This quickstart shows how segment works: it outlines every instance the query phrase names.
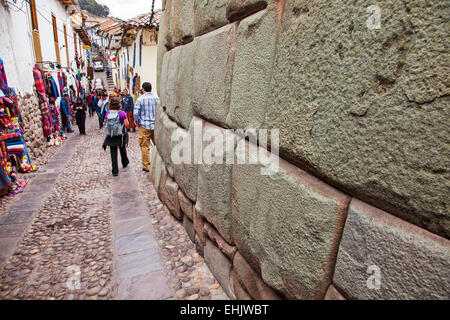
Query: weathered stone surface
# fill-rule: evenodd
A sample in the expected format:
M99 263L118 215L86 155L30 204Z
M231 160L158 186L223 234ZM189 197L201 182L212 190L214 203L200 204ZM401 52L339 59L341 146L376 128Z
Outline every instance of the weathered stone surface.
M226 11L226 16L229 21L235 21L243 18L260 10L262 10L267 6L268 0L227 0L228 3Z
M170 32L170 25L171 3L172 0L166 0L166 9L161 13L159 30L158 33L158 39L157 62L157 93L161 99L162 93L162 89L161 91L162 86L161 79L163 62L163 58L167 51L166 43L168 35L171 37L169 34Z
M200 115L211 122L225 126L231 97L231 84L233 72L234 52L234 48L236 32L236 23L233 23L202 36L195 39L198 43L195 58L195 67L193 79L192 99L193 107L195 114Z
M233 261L235 255L238 249L234 246L229 245L220 235L215 229L212 225L206 222L207 223L202 224L203 229L203 233L208 235L209 239L216 244L219 249L231 260L229 261Z
M194 227L198 236L198 237L204 246L206 243L206 235L204 229L204 225L205 223L203 218L197 213L195 207L193 210L193 214L194 220L193 218Z
M173 216L179 220L181 220L183 216L182 211L181 213L178 197L178 192L179 188L176 182L170 177L169 176L166 180L165 187L166 193L162 193L164 194L164 202Z
M164 107L167 114L173 121L175 118L175 110L177 106L177 96L176 94L177 92L178 76L180 64L180 58L184 47L180 46L174 48L168 53L169 59L167 70L167 77L165 81L165 88L164 101L162 101L162 106Z
M267 5L268 0L217 0L213 1L203 0L195 1L195 35L198 36L226 25L227 23L239 20L260 10L264 9Z
M175 107L172 116L177 123L186 130L189 128L194 112L192 102L192 92L194 68L194 63L198 41L195 41L182 47L179 63L178 77L177 80Z
M232 284L234 294L235 294L237 300L252 300L252 298L246 291L242 286L239 281L239 279L234 269L233 270L231 274L230 279L230 280Z
M194 1L177 0L173 0L172 17L171 23L172 23L171 29L172 31L172 38L174 45L186 44L192 41L194 36Z
M195 17L194 21L195 27L195 36L197 37L203 34L211 31L221 27L228 23L226 16L226 7L228 0L218 0L214 1L204 0L195 1L194 11Z
M230 280L230 278L232 267L232 263L228 259L211 241L207 240L204 249L204 256L205 262L208 266L210 270L222 287L223 289L231 299L235 299Z
M407 2L395 1L383 4L381 15L381 30L367 28L367 20L373 13L366 13L368 6L363 0L343 5L342 1L317 1L297 0L287 1L278 42L271 92L265 119L265 127L280 129L280 153L282 157L302 167L343 190L369 203L440 235L450 238L450 224L448 171L450 158L442 155L448 153L450 143L449 116L450 88L448 84L449 38L447 34L450 15L449 2Z
M157 192L160 199L162 199L162 192L164 192L164 188L166 180L168 176L166 168L164 163L158 152L156 156L155 170L154 174L152 171L152 180L154 176L154 186ZM155 152L157 151L156 149Z
M350 205L348 216L341 242L333 281L343 294L349 298L358 299L450 299L450 241L411 224L354 198ZM380 274L379 289L375 289L377 284L372 280Z
M159 184L159 179L156 167L157 161L158 161L159 153L156 146L155 146L151 154L151 165L150 176L152 183L155 187L157 190L157 180Z
M177 145L181 147L174 150L174 154L181 157L181 163L174 163L174 175L175 179L188 198L195 202L197 199L198 160L201 155L201 149L202 145L201 140L201 135L203 126L203 122L200 118L194 117L191 122L188 132L180 128L177 131L178 138L180 142L173 145L177 147ZM186 152L190 156L184 157L184 145L186 148Z
M178 197L181 211L192 221L194 220L193 213L194 206L192 202L188 199L182 191L180 188L178 191Z
M175 141L172 141L172 135L174 131L178 129L177 124L173 121L169 119L168 115L165 112L159 122L155 126L155 141L157 146L160 146L159 151L160 155L164 162L167 170L170 176L173 177L174 175L174 171L171 156L171 154Z
M239 252L237 252L234 257L233 264L233 269L237 276L240 281L243 285L246 290L253 299L260 300L277 300L281 299L279 295L271 288L266 284L265 284L261 278L251 267L245 260Z
M278 2L276 1L271 3L267 9L249 17L240 22L237 30L235 59L233 75L230 107L227 119L227 123L229 127L239 129L259 128L264 121L267 99L269 95L272 69L275 54L277 33L279 17ZM265 4L265 1L256 1L256 4ZM232 1L235 2L242 3L242 1Z
M183 225L189 237L192 242L195 242L195 236L196 232L195 231L193 222L185 215L183 217Z
M346 300L338 290L331 284L328 289L324 298L324 300Z
M262 165L237 164L233 167L232 182L233 195L232 232L234 241L239 251L267 284L287 298L296 299L322 299L331 281L335 260L349 201L347 196L316 178L273 155L270 158L270 165L279 169L269 176L261 174ZM244 141L240 140L237 147L238 161L243 161L240 149ZM248 142L244 142L247 156L249 147ZM269 153L260 149L267 157Z
M205 122L203 133L203 164L198 166L198 189L196 207L197 213L206 218L207 221L214 225L221 235L226 240L231 244L233 243L230 230L231 226L231 177L232 165L227 163L227 156L233 160L233 154L234 146L226 140L237 140L236 135L230 135L225 139L224 130L212 124ZM222 158L222 164L218 163L213 159L206 159L205 154L212 154ZM215 153L214 146L223 147L223 154ZM213 133L221 133L220 137L213 136ZM212 138L207 142L209 136Z

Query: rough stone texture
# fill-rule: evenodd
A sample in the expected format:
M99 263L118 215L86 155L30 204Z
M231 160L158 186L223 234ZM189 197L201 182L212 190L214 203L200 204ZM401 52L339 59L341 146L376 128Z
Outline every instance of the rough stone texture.
M184 47L180 46L175 48L170 51L165 55L164 59L168 58L167 66L163 65L168 69L163 68L163 72L164 86L162 90L165 90L162 101L161 103L166 112L171 118L171 119L175 119L175 110L177 105L176 96L177 87L178 79L178 75L180 60L181 53Z
M202 233L207 234L210 240L217 245L217 246L232 262L237 251L237 247L229 245L220 235L215 229L212 225L206 222L200 226L204 227L203 228Z
M32 95L28 94L24 96L18 96L18 104L21 112L22 120L22 126L24 129L24 140L26 144L32 158L32 161L41 156L46 150L48 146L47 141L43 134L42 115L39 106L39 101L37 97L36 93Z
M206 234L204 229L204 225L205 223L203 218L197 212L195 208L193 210L193 214L194 220L193 218L194 227L199 239L204 246L206 243Z
M203 0L195 1L194 13L195 15L195 35L198 36L216 29L223 26L231 21L239 20L260 10L264 9L267 5L268 0L217 0L213 1Z
M233 239L239 251L256 271L261 274L264 281L287 298L296 299L322 299L331 281L336 256L348 205L349 198L340 192L298 168L271 154L270 164L275 167L279 160L279 169L270 176L261 174L262 165L238 164L233 167L232 180L233 198L232 229ZM244 139L238 143L237 150L243 145ZM248 142L245 142L245 150L249 149ZM264 152L268 158L270 156L265 150L258 150ZM236 153L240 162L241 153Z
M234 52L234 47L236 32L236 22L213 31L200 37L194 38L197 43L197 51L195 57L195 67L193 79L192 99L193 107L195 114L200 115L211 122L224 126L226 125L226 119L229 108L231 93L231 84L233 72Z
M195 17L194 21L195 27L195 36L197 37L203 34L211 31L221 27L228 23L226 16L226 7L228 0L218 0L214 1L204 0L195 0L194 11Z
M194 1L178 0L172 0L172 18L171 22L172 34L172 38L174 45L185 44L191 42L194 36Z
M173 113L173 117L178 124L185 129L189 128L194 112L192 102L192 92L194 68L194 63L198 41L195 41L182 47L181 55L180 57L176 93L176 105Z
M331 284L328 289L324 298L324 300L346 300L338 290Z
M189 239L193 242L195 242L195 236L196 232L195 231L193 222L185 215L183 217L183 227L185 228L187 235L188 233Z
M178 220L182 220L183 216L183 214L180 209L180 206L178 198L178 192L179 188L177 184L171 177L167 177L164 188L165 192L161 193L163 194L163 198L162 200L169 210Z
M180 188L178 191L178 197L181 211L182 211L192 222L194 218L193 213L194 206L192 202L188 199L182 191Z
M231 280L234 292L237 300L252 300L252 298L246 291L242 286L239 281L238 277L234 269L231 274Z
M160 25L158 33L158 39L157 62L157 91L159 96L162 97L162 89L161 91L162 86L161 79L163 62L163 58L167 51L167 47L166 46L167 42L167 38L171 38L170 31L170 27L171 1L173 0L165 0L166 6L161 15L160 20Z
M297 0L287 1L278 42L272 85L264 127L280 129L280 155L344 191L415 224L448 238L450 234L449 192L450 188L448 170L450 166L449 148L450 89L448 85L449 53L448 21L450 17L449 2L413 2L395 1L383 3L381 13L381 30L370 30L365 23L371 14L366 12L368 2L359 0L343 5L342 1L317 1Z
M395 217L358 200L354 198L351 203L340 247L333 281L343 294L352 299L450 299L450 241ZM369 288L372 283L370 278L374 273L367 268L374 265L380 269L380 286L378 290Z
M208 266L214 276L221 285L223 289L231 299L235 299L230 280L230 278L232 267L232 263L228 259L211 241L207 240L204 249L204 256L205 262Z
M191 122L188 133L183 129L179 128L178 133L182 138L184 137L183 145L186 143L187 148L190 144L190 151L187 152L190 154L190 161L182 161L182 163L174 165L174 173L175 179L188 198L195 202L197 199L197 192L198 184L197 186L198 172L198 160L201 155L201 149L202 145L201 140L201 136L203 125L203 121L195 116ZM182 152L177 152L182 156Z
M223 129L209 123L205 122L203 133L203 164L198 166L198 187L196 207L197 213L206 218L219 232L225 240L232 244L231 231L231 177L232 165L226 163L227 154L230 154L234 150L226 141ZM217 137L213 137L211 141L207 141L206 135L213 130L222 134L223 150L231 152L223 152L222 158L224 163L206 164L205 153L213 154L213 151L209 152L207 148L211 148L215 145L214 142ZM235 135L231 135L229 139L236 139Z
M171 152L173 147L176 142L171 139L174 131L178 129L177 125L174 121L170 120L167 114L163 113L161 118L155 126L155 141L157 146L164 146L159 149L160 155L165 164L167 171L172 178L174 175L174 170L171 157Z
M230 107L227 119L227 123L229 127L238 129L259 128L264 121L266 105L270 90L270 83L276 47L276 41L279 16L279 11L277 6L278 2L273 2L267 9L249 17L240 22L237 32L235 60Z
M156 155L156 160L154 163L154 172L152 169L151 176L152 182L159 196L161 197L161 192L163 191L167 177L168 175L166 170L165 165L160 156L157 149L155 149L154 152Z
M261 278L251 267L245 260L238 251L234 257L233 264L233 270L240 281L243 285L246 290L253 299L258 300L277 300L281 299L279 295L271 288L263 282Z

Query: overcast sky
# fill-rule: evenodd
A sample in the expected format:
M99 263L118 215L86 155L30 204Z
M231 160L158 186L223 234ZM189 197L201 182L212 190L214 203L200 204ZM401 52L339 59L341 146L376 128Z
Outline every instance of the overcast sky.
M150 12L151 10L152 0L97 0L97 2L108 6L110 10L110 15L124 20L132 18L144 13ZM162 5L162 0L155 0L155 9L161 9Z

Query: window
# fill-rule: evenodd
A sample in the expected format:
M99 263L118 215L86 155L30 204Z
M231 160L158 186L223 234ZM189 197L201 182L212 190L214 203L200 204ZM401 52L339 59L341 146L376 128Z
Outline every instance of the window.
M53 27L54 41L56 56L57 63L60 64L60 55L59 46L58 35L58 31L56 22L56 18L52 13L52 21Z
M67 32L66 26L65 24L63 25L64 37L65 43L67 64L67 68L70 68L69 55L68 49Z
M140 37L139 46L139 66L143 65L142 64L142 51L143 37L141 33Z
M30 0L31 21L32 29L33 44L36 62L42 67L42 57L40 41L37 16L36 11L36 9L35 0Z

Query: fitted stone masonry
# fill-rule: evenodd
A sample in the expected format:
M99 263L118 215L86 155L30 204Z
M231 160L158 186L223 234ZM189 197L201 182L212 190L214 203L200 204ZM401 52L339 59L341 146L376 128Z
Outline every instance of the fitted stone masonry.
M152 180L160 198L175 217L181 220L199 252L231 299L449 299L450 276L449 149L449 136L448 36L449 4L445 2L394 1L381 3L381 29L367 28L367 2L360 0L350 3L334 0L253 0L187 1L165 0L158 46L158 88L162 103L157 110L155 134L157 148L152 156ZM195 125L204 133L211 129L278 129L280 140L279 155L270 154L272 140L268 145L233 134L237 151L254 148L269 159L269 164L278 169L271 175L261 175L262 164L197 164L192 154L190 164L175 164L171 156L177 142L171 138L174 131L193 138ZM202 153L211 142L200 137L191 147Z

